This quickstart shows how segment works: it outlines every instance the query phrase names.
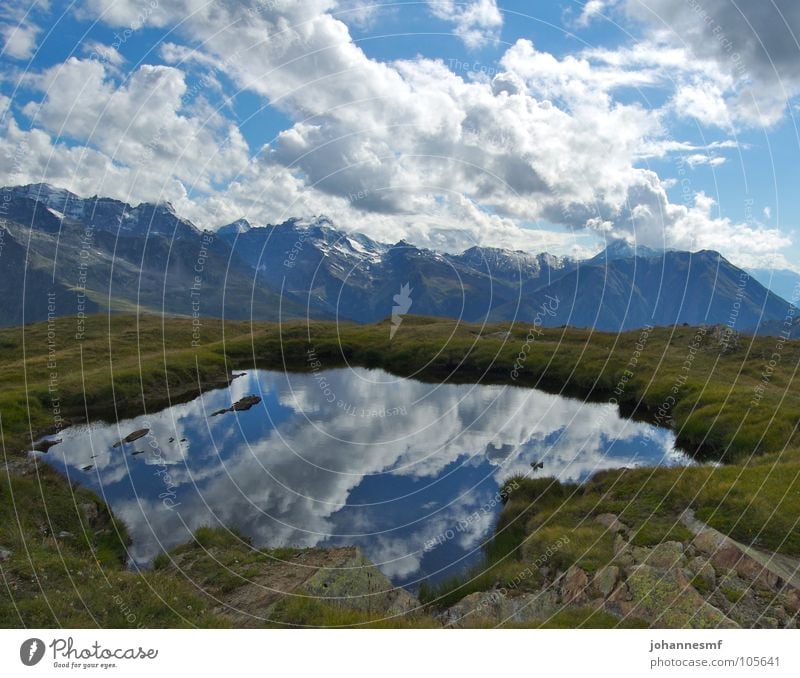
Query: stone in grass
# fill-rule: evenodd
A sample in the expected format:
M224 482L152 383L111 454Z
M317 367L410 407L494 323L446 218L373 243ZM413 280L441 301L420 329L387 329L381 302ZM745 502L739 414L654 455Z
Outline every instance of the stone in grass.
M703 582L708 590L713 589L716 585L716 573L713 567L709 561L702 557L697 556L688 560L687 568L695 578Z
M649 565L656 568L667 569L676 566L683 565L685 561L684 548L682 543L677 541L670 541L657 544L650 548L634 547L633 552L633 556L636 561Z
M573 565L568 569L563 578L561 589L562 601L565 604L578 604L586 601L587 597L586 592L589 582L586 572L580 568Z
M612 565L608 565L599 569L595 574L592 580L591 588L593 592L604 598L608 597L614 589L619 578L620 571L619 567Z
M13 553L14 552L10 549L5 547L0 547L0 562L4 561L10 558Z

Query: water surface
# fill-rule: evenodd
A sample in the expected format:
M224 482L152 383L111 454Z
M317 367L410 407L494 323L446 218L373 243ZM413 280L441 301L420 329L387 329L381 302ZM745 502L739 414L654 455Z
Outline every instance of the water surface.
M42 456L74 480L98 492L127 525L134 540L129 552L133 563L145 567L161 551L185 542L198 526L236 526L259 546L326 546L356 544L397 584L413 587L422 579L439 580L469 566L481 557L481 547L490 536L502 504L496 498L501 481L515 473L532 473L531 463L544 463L537 475L579 482L600 469L661 464L688 464L688 458L676 449L673 432L620 417L614 405L591 403L513 386L435 385L399 378L379 370L343 369L304 375L255 370L193 401L115 424L99 423L63 430L63 442ZM248 394L260 395L262 402L248 411L210 416ZM139 428L151 428L150 435L115 449L112 444Z

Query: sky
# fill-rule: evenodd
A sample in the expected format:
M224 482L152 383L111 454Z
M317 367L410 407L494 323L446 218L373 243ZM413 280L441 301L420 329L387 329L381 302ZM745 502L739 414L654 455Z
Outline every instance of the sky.
M213 229L243 217L257 225L325 214L344 231L360 231L384 242L406 241L440 250L460 251L476 244L586 257L617 238L648 247L719 251L738 266L800 269L799 219L800 5L796 0L588 0L426 0L402 2L355 0L4 0L0 12L0 184L48 182L86 197L101 194L131 203L165 201L200 227Z

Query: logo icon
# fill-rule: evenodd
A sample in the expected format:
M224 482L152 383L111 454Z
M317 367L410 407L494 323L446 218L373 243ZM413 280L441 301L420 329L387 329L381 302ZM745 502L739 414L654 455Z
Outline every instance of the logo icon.
M392 325L390 329L390 340L392 339L402 323L403 317L410 309L412 302L410 284L407 283L401 286L400 293L393 296L393 300L395 304L392 309Z
M23 664L27 666L34 666L43 658L45 651L45 646L43 640L36 638L31 638L24 641L20 648L20 658Z

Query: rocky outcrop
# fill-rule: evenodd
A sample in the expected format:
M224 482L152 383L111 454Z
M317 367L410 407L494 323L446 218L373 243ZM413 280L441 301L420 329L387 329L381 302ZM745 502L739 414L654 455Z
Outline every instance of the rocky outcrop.
M608 563L592 573L574 564L565 571L552 573L547 567L540 568L538 577L530 577L527 581L546 582L539 590L527 591L502 589L471 594L445 612L441 617L446 625L464 627L514 624L538 626L562 611L594 609L614 616L621 622L634 621L648 624L653 628L796 628L800 611L800 564L784 556L764 553L738 543L697 520L688 511L680 518L693 534L690 540L664 542L651 546L639 546L630 541L632 530L613 514L601 514L594 519L614 535L613 555Z
M259 551L248 546L224 546L201 548L190 546L177 549L171 556L169 568L192 578L213 601L218 613L230 619L235 626L262 626L275 618L277 606L288 601L322 602L328 605L367 613L370 618L390 619L417 613L420 607L418 600L404 589L395 587L385 575L355 547L301 549L283 552ZM231 558L232 549L238 549L236 557Z

